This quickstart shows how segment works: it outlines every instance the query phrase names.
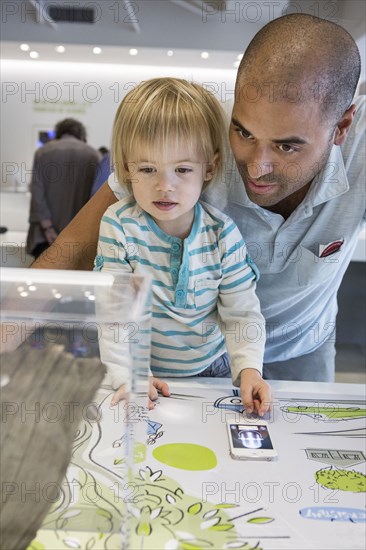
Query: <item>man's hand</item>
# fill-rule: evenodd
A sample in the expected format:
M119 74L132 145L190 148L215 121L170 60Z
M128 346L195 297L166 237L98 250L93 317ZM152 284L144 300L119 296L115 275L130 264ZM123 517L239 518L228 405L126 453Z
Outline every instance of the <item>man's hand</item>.
M245 408L246 412L250 414L254 411L256 411L260 417L270 410L273 400L273 394L270 385L265 381L264 381L259 372L255 369L247 368L249 369L243 369L240 374L240 389L242 401Z
M152 410L155 406L154 400L155 402L158 398L158 390L165 397L170 397L170 392L169 387L167 383L155 377L151 376L149 379L149 390L148 394L149 394L148 408Z

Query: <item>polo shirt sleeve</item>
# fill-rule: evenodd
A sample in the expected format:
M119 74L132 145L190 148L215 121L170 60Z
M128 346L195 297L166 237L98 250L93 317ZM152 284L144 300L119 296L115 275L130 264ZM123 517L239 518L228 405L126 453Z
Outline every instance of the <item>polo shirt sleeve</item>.
M253 368L262 373L265 338L265 320L261 313L259 300L256 294L256 281L259 277L259 271L248 254L245 243L237 227L231 219L225 223L220 236L222 243L221 248L224 252L222 256L222 279L219 290L218 309L223 333L230 360L233 384L240 387L240 372L246 368Z

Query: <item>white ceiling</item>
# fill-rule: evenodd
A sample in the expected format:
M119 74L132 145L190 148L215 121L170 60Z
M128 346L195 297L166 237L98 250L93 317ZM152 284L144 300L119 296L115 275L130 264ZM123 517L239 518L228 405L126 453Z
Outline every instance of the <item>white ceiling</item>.
M342 24L357 40L365 35L365 3L361 0L266 0L262 1L236 0L39 0L1 0L1 59L29 59L29 52L20 51L20 43L26 43L39 54L38 60L45 61L83 62L203 67L208 68L233 68L233 64L255 34L267 22L286 13L300 12L313 14ZM94 7L96 15L96 23L54 23L48 13L49 5L68 7ZM54 48L58 45L65 46L65 53L57 53ZM92 53L93 46L99 46L103 51L98 55ZM138 55L132 57L129 53L130 48L138 48ZM200 58L203 51L210 53L207 59ZM167 54L168 50L175 52L170 58Z

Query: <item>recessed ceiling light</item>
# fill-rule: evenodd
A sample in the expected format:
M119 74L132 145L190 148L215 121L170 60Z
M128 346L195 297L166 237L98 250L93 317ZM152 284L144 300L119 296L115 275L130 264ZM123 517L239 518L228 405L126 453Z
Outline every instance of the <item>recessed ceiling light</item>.
M133 56L139 55L138 54L138 50L134 48L132 48L129 50L129 54Z
M65 51L65 47L61 45L55 47L55 51L58 53L64 53Z
M209 53L207 52L202 52L201 54L201 58L205 59L209 58Z
M238 60L234 62L233 65L235 68L238 68L240 64L240 61Z
M29 54L32 59L35 59L39 57L39 53L36 51L31 51L30 54Z
M29 45L24 43L25 44L21 44L20 47L20 49L23 51L28 51L30 50L30 46Z
M174 55L174 51L172 50L168 50L167 52L167 56L171 57L172 56Z
M243 57L243 53L237 55L237 59L240 61Z
M94 47L92 50L93 53L97 55L101 53L102 51L103 50L99 47Z

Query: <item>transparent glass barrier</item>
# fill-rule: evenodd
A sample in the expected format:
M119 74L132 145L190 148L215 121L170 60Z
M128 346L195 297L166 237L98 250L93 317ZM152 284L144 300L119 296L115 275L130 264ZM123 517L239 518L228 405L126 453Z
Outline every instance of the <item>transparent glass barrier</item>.
M2 533L1 548L59 549L66 548L129 548L129 504L138 501L143 493L144 477L141 473L146 452L147 414L147 386L150 358L150 280L136 275L124 276L104 273L3 268L1 272L1 476L2 490L1 529ZM114 389L120 382L124 384L124 397L117 405L111 406Z

